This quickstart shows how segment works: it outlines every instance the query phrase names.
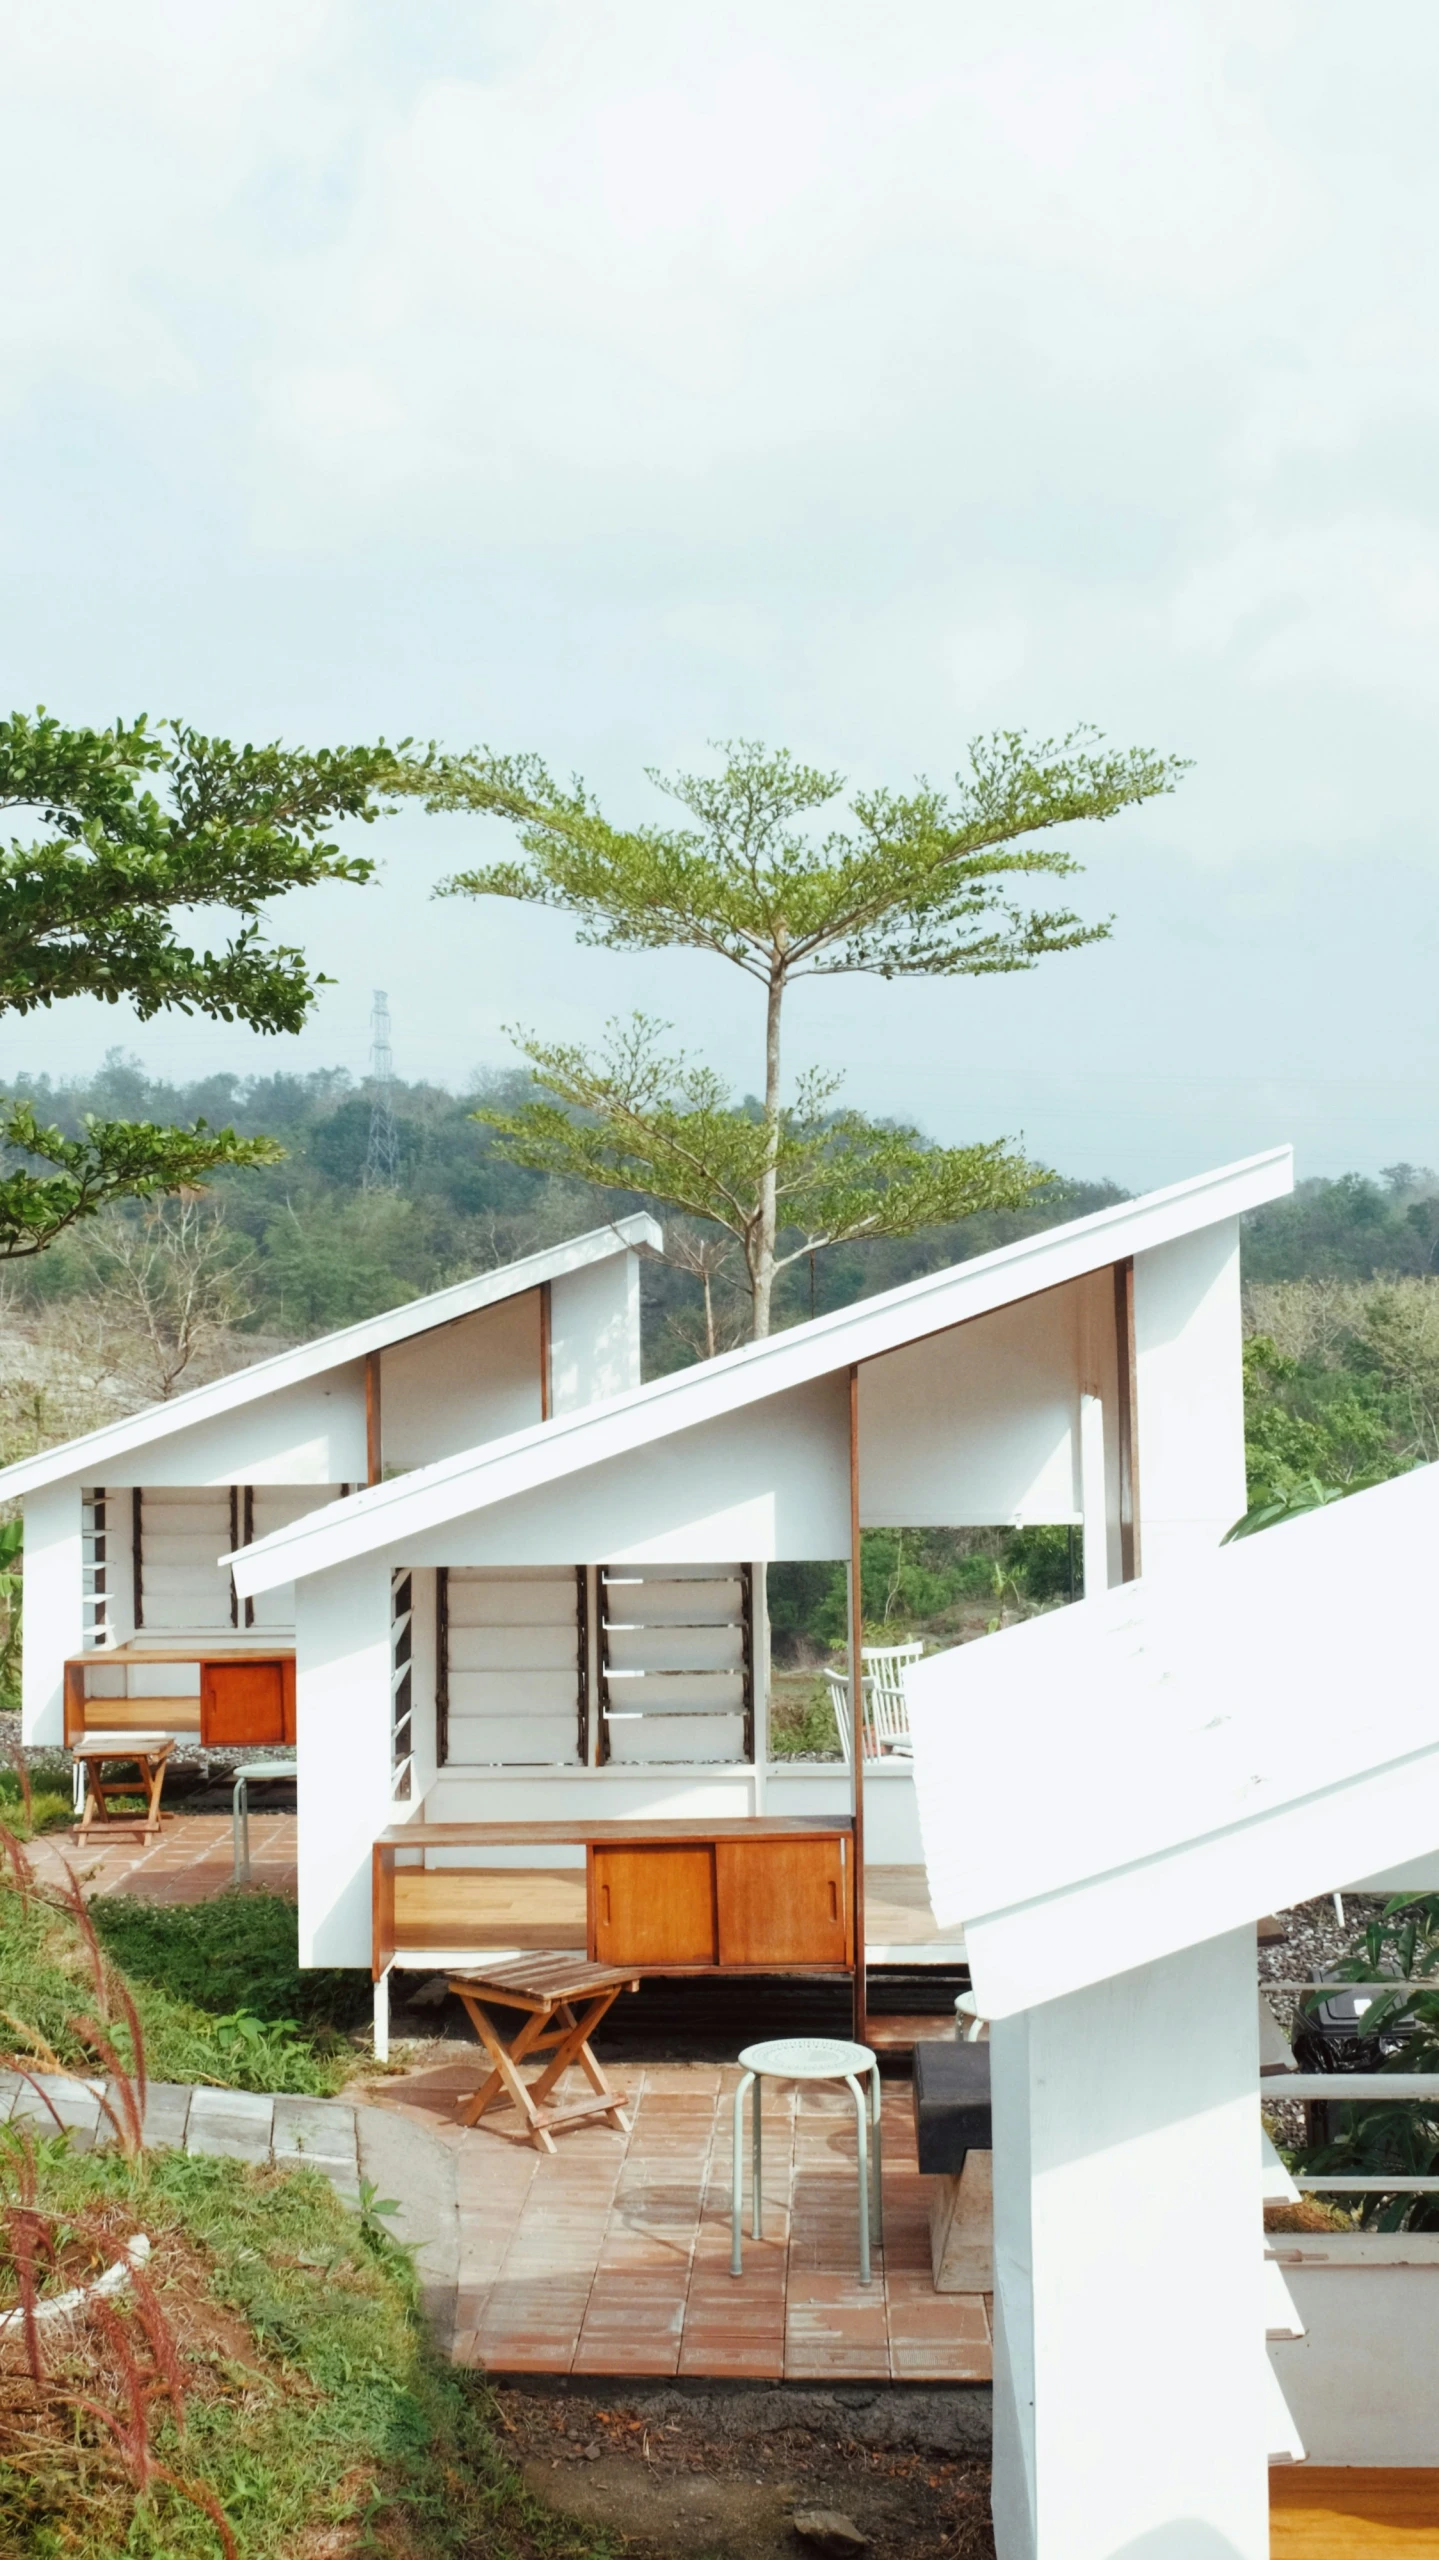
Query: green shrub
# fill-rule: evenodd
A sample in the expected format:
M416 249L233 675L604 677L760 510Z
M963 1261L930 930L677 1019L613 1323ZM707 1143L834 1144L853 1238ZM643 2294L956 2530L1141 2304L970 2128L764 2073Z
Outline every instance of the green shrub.
M441 2363L418 2326L414 2272L382 2228L348 2212L316 2170L281 2172L164 2151L129 2162L109 2151L77 2157L59 2140L37 2144L41 2207L65 2215L116 2207L155 2243L150 2273L180 2350L186 2405L183 2434L164 2400L156 2400L152 2439L158 2459L219 2502L244 2560L287 2560L298 2551L392 2551L408 2559L603 2560L609 2541L552 2516L531 2499L495 2447L484 2388ZM216 2530L197 2506L160 2484L139 2500L119 2464L97 2456L93 2428L55 2427L38 2453L23 2420L12 2436L0 2405L0 2551L66 2560L215 2560ZM0 2253L0 2297L12 2292ZM15 2164L0 2182L17 2191Z
M234 1998L235 1975L217 1966L210 1986L213 2008L167 1980L164 1953L167 1940L182 1951L174 1974L198 1991L193 1938L186 1924L215 1905L162 1908L130 1904L129 1913L143 1911L149 1923L150 1977L126 1956L119 1968L130 1982L146 2045L149 2074L162 2080L310 2095L332 2095L360 2065L361 2057L324 2018L307 2022L277 2012L263 2017L254 2003L274 1996L285 1975L257 1978L253 1999ZM20 2022L32 2037L31 2058L48 2048L66 2067L93 2067L93 2058L70 2020L93 2008L93 1989L85 1973L73 1922L49 1900L36 1896L25 1906L12 1886L0 1883L0 2056L26 2050ZM90 1905L91 1916L112 1960L119 1962L119 1949L111 1937L112 1907L99 1896ZM125 2028L117 2024L113 2037L123 2059L130 2059Z

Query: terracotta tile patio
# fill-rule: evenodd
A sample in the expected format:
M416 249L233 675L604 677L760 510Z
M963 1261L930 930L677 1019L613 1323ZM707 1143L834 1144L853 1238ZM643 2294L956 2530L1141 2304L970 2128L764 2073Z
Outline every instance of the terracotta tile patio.
M367 2096L445 2126L458 2151L461 2245L456 2360L498 2372L725 2378L985 2382L992 2372L988 2304L983 2296L937 2296L930 2281L927 2186L916 2170L909 2086L890 2082L884 2091L885 2250L868 2289L858 2283L853 2110L846 2092L767 2085L765 2111L765 2238L748 2238L748 2175L743 2277L729 2275L732 2068L682 2064L612 2067L632 2120L628 2136L598 2124L562 2135L551 2158L483 2129L455 2129L456 2102L480 2077L476 2061L462 2059L369 2089Z
M41 1882L61 1882L60 1860L67 1862L88 1893L122 1893L157 1903L192 1903L227 1889L233 1878L232 1824L227 1813L168 1816L157 1841L93 1837L78 1846L67 1832L45 1834L30 1847L30 1861ZM252 1806L249 1822L251 1882L255 1887L293 1896L297 1889L297 1817L292 1813L269 1813Z

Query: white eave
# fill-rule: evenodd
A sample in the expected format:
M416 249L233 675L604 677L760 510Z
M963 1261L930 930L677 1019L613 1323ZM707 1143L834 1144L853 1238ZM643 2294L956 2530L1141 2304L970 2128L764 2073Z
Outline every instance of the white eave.
M1439 1701L1430 1658L1429 1578L1439 1525L1439 1466L1429 1466L990 1638L931 1657L906 1679L931 1899L941 1926L963 1926L987 2015L1003 2015L1385 1868L1439 1851ZM981 1824L955 1821L963 1803L984 1805Z
M1285 1146L1061 1225L587 1407L406 1474L324 1507L227 1558L244 1598L416 1535L670 1435L774 1396L1214 1224L1239 1216L1293 1189L1292 1149Z
M663 1232L647 1213L636 1213L510 1264L504 1265L281 1353L0 1470L0 1498L13 1499L58 1481L104 1482L104 1468L114 1459L418 1336L634 1248L662 1249Z

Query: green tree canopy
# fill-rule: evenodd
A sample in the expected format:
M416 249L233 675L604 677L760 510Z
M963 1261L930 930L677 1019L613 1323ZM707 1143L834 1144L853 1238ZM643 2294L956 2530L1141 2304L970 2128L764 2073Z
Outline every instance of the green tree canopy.
M323 980L296 947L268 942L260 918L265 900L328 877L363 882L374 865L331 841L326 831L343 819L373 820L384 804L399 753L380 746L317 751L234 745L175 722L117 722L107 729L66 728L42 710L0 721L0 807L32 816L32 830L0 850L0 1013L27 1014L77 994L131 1003L144 1020L165 1009L192 1012L270 1032L299 1029ZM280 1152L269 1142L198 1122L189 1130L89 1117L76 1136L42 1124L26 1102L0 1102L0 1260L37 1253L65 1228L117 1198L144 1197L193 1185L220 1165L264 1163ZM184 937L176 918L216 908L240 920L220 949L199 948Z
M474 1117L500 1132L509 1158L540 1171L663 1198L731 1235L740 1248L755 1299L762 1270L771 1285L790 1264L835 1242L911 1233L986 1208L1019 1206L1052 1177L995 1141L950 1150L929 1146L913 1128L873 1123L854 1113L829 1109L839 1079L809 1075L771 1127L760 1112L738 1107L713 1071L660 1049L661 1026L641 1016L611 1025L609 1042L600 1056L514 1034L546 1095L515 1106L480 1106ZM765 1242L766 1183L771 1181L777 1234L794 1240L787 1251Z
M757 1335L768 1331L781 1216L781 1159L793 1177L802 1133L822 1149L807 1183L818 1198L837 1149L861 1143L858 1115L848 1115L843 1140L815 1130L815 1088L787 1113L780 1066L784 998L798 976L861 971L883 977L989 975L1033 968L1042 957L1102 939L1111 928L1065 909L1029 905L1023 884L1072 874L1079 866L1065 847L1043 840L1054 829L1080 820L1100 820L1174 788L1184 767L1147 750L1111 751L1092 731L1035 743L1010 731L975 741L949 792L920 779L907 793L887 789L851 793L847 824L824 831L813 823L845 791L845 778L747 740L723 744L724 770L714 775L649 773L650 780L680 806L682 821L673 827L615 828L580 781L557 785L536 758L479 751L455 758L436 755L401 778L430 808L468 809L506 819L517 831L523 856L462 871L445 885L450 894L507 896L573 913L582 942L625 950L688 948L721 957L745 972L765 993L765 1049L753 1209L744 1208L743 1233ZM659 1168L702 1141L705 1183L731 1189L735 1151L749 1144L717 1091L649 1081L658 1113L645 1144L656 1160L647 1189L690 1206L693 1183L666 1189ZM636 1079L617 1052L598 1063L574 1054L553 1090L571 1105L601 1114L610 1107L604 1095L629 1077L611 1133L623 1150L638 1148ZM906 1183L913 1179L911 1230L935 1216L938 1157L972 1151L927 1151L925 1168L891 1157L879 1178L890 1234L901 1233ZM522 1163L540 1125L522 1114L508 1133ZM544 1124L545 1163L560 1170L563 1143L559 1121ZM568 1170L585 1172L589 1140L578 1132ZM526 1055L546 1081L544 1043L525 1041ZM1018 1161L990 1148L990 1182ZM860 1231L845 1220L819 1217L836 1235ZM575 1106L578 1085L591 1084L595 1098ZM992 1187L971 1205L992 1205L1002 1195Z

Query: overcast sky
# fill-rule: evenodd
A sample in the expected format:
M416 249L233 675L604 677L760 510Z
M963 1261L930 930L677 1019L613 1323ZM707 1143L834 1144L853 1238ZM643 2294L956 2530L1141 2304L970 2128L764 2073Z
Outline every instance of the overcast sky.
M1002 9L946 0L416 0L406 9L348 0L14 0L0 8L4 698L80 721L171 711L222 733L320 743L406 733L535 750L592 782L618 818L659 814L641 768L703 763L711 737L759 736L870 783L950 774L977 730L1099 728L1196 760L1177 798L1068 840L1087 865L1075 903L1117 919L1113 942L1011 980L900 985L830 979L793 1002L789 1057L845 1067L850 1101L956 1139L1020 1134L1045 1161L1141 1187L1291 1137L1306 1172L1437 1162L1435 711L1439 688L1435 127L1439 12L1402 0L1372 15L1328 0L1048 0ZM690 1046L753 1086L760 998L722 963L580 951L562 920L503 905L431 904L433 880L502 833L413 813L374 831L383 884L291 900L283 923L339 981L296 1041L77 1006L2 1031L0 1069L84 1070L117 1040L164 1073L364 1062L371 987L389 988L397 1071L456 1083L509 1057L503 1022L582 1039L634 1003L679 1023Z

